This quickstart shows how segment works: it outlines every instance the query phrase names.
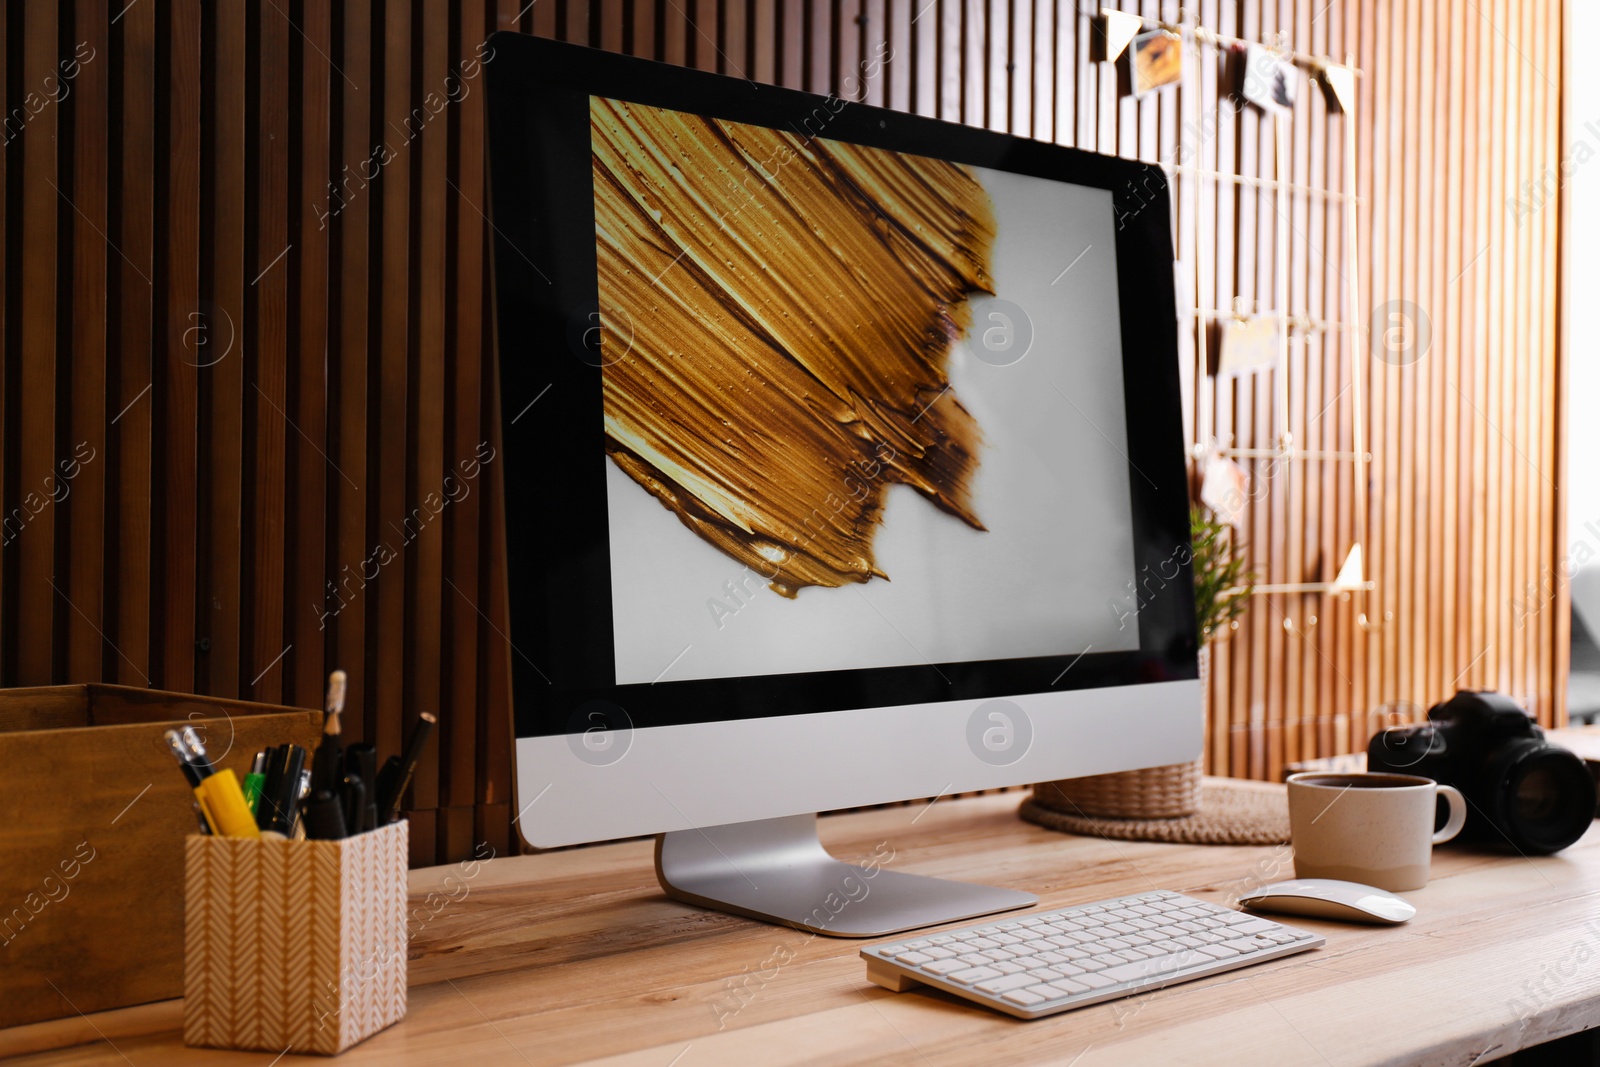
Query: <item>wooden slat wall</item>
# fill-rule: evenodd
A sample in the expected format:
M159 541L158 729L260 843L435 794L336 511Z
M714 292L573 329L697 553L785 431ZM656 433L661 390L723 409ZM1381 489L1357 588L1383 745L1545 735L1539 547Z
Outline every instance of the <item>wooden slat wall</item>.
M315 706L332 665L352 671L350 734L393 752L417 709L439 708L445 725L411 797L417 862L465 856L479 840L506 848L512 815L499 505L486 472L494 425L481 42L496 27L537 33L857 99L1118 155L1186 165L1174 182L1175 244L1202 309L1273 308L1279 271L1287 271L1291 311L1336 324L1291 346L1289 429L1309 447L1352 448L1345 284L1358 277L1361 308L1411 300L1431 321L1432 347L1414 362L1359 358L1372 416L1369 524L1356 531L1353 465L1312 461L1270 473L1243 524L1258 569L1271 582L1331 579L1353 538L1366 547L1375 630L1357 627L1359 604L1317 596L1262 596L1214 657L1210 770L1271 778L1290 760L1360 748L1389 705L1411 715L1458 685L1494 686L1526 700L1546 724L1561 720L1557 498L1556 209L1511 206L1559 158L1560 4L1530 0L1198 0L1187 9L1214 30L1356 61L1363 69L1357 114L1358 258L1344 246L1346 200L1314 191L1277 195L1206 174L1275 175L1274 121L1227 105L1227 70L1210 48L1190 57L1182 85L1139 101L1118 94L1118 72L1091 60L1090 6L1040 0L539 0L143 0L9 3L0 24L5 112L0 488L6 525L0 561L0 685L101 680ZM1242 446L1269 447L1278 433L1273 376L1216 381L1195 365L1197 322L1185 365L1191 426L1212 424ZM1287 129L1293 183L1343 193L1345 117L1306 85ZM1121 0L1124 10L1176 19L1174 0Z

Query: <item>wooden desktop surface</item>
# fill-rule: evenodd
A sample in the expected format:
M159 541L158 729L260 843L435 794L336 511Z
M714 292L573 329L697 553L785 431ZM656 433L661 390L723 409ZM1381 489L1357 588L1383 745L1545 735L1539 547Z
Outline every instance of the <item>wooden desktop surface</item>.
M641 841L412 872L413 950L409 1017L343 1055L344 1064L471 1064L480 1067L581 1063L674 1067L714 1064L1169 1064L1470 1064L1600 1024L1600 837L1593 832L1561 855L1533 859L1441 847L1428 888L1405 894L1420 911L1406 926L1382 928L1291 918L1328 938L1322 950L1032 1022L1017 1021L931 990L894 995L867 982L857 942L820 937L683 906L664 898L654 880L651 843ZM823 841L845 859L893 852L888 868L1032 890L1047 909L1156 889L1172 889L1225 904L1252 887L1293 875L1289 848L1209 847L1114 841L1052 833L1017 819L1018 792L830 817L823 821ZM183 1048L176 1001L97 1022L108 1040L17 1060L29 1064L266 1064L270 1055Z

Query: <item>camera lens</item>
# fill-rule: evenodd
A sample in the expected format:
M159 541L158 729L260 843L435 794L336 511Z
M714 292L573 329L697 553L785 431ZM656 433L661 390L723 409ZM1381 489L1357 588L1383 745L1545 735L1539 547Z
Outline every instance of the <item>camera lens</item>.
M1507 747L1493 793L1498 799L1494 822L1512 845L1525 852L1544 853L1560 851L1584 835L1595 815L1595 784L1583 762L1567 750L1531 739Z
M1555 773L1549 767L1536 765L1516 783L1512 800L1512 817L1519 822L1548 822L1559 809L1559 783Z

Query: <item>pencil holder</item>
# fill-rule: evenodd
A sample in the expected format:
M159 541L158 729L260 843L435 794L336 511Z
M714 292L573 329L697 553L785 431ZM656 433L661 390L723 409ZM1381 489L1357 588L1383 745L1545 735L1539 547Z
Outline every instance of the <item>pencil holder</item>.
M283 840L190 836L186 843L184 1037L186 1045L272 1052L337 1054L404 1017L407 1003L407 822L402 821L341 840Z

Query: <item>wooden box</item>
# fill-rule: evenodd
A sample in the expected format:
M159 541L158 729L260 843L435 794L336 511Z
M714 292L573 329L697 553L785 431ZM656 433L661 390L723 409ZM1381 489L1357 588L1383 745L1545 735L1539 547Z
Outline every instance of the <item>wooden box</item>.
M184 837L196 831L193 796L161 736L168 727L190 725L202 735L216 763L243 776L256 750L285 742L313 746L320 732L321 712L109 685L79 685L0 690L0 812L0 961L0 1028L182 996Z
M403 821L334 842L190 836L186 842L184 1040L188 1045L271 1052L336 1054L404 1017L407 1001L407 824Z

